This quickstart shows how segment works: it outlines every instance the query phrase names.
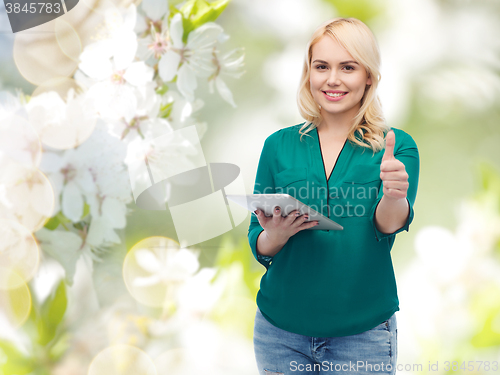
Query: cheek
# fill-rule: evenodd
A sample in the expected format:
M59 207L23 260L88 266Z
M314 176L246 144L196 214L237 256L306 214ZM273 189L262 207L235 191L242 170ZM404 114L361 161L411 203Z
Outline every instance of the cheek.
M313 96L313 97L318 98L321 93L319 91L321 87L321 85L316 82L312 81L310 86L310 90Z
M310 87L313 88L318 88L318 87L320 84L320 78L318 77L313 73L312 73L309 80L310 82Z
M357 77L357 79L353 82L353 86L358 88L362 91L365 91L366 85L366 77Z

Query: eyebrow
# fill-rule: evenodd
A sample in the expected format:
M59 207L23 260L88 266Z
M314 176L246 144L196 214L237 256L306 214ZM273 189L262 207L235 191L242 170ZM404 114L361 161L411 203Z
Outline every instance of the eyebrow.
M355 61L349 60L351 61L346 61L339 63L342 64L353 63L359 65L356 61ZM311 63L319 62L321 63L328 64L328 62L322 60L318 60L318 59L314 61Z

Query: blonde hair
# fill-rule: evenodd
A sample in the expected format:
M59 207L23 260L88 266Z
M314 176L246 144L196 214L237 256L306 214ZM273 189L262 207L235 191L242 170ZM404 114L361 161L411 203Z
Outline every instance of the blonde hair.
M307 121L299 130L301 137L318 126L322 120L319 106L315 101L310 90L310 76L312 53L312 48L324 35L328 35L338 42L343 47L364 67L372 82L365 91L361 101L361 105L348 134L348 139L359 146L371 148L374 153L384 148L384 132L391 128L386 124L383 114L380 101L376 91L381 77L380 72L380 55L377 42L371 30L361 21L355 18L346 18L338 17L325 22L316 29L307 45L302 75L297 95L297 101L300 114ZM356 138L356 132L361 137L361 141Z

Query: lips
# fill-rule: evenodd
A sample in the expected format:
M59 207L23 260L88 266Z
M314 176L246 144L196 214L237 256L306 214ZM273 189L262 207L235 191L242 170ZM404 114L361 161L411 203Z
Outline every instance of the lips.
M338 101L342 99L348 95L348 92L336 91L327 91L330 93L344 93L344 95L336 97L332 97L328 95L327 95L325 91L322 91L323 94L325 98L329 101Z

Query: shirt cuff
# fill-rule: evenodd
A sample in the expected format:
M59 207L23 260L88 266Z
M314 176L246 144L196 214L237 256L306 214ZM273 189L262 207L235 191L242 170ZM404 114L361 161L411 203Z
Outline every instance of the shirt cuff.
M406 199L408 203L409 211L405 224L397 230L391 233L383 233L378 230L375 223L375 213L376 209L382 198L378 198L372 209L370 213L370 220L374 229L375 237L377 241L381 241L381 240L389 237L394 236L398 233L402 232L404 230L409 231L409 226L413 220L414 214L413 208L407 197Z
M257 245L258 235L265 230L260 226L258 226L251 231L248 236L249 238L249 243L253 254L257 261L261 264L268 269L273 258L272 256L268 256L262 255L257 253Z

